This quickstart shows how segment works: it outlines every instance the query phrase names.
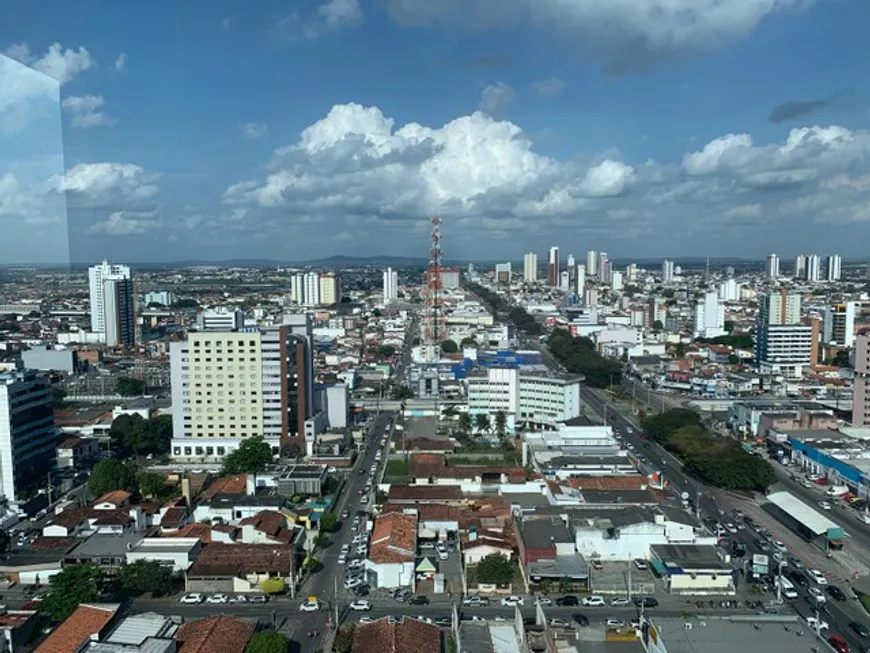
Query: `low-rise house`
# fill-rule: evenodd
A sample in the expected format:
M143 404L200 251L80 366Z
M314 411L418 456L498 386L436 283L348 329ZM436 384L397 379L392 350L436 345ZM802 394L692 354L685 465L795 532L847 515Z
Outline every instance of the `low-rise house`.
M8 610L0 605L0 650L4 653L15 653L31 640L39 621L36 611L30 610Z
M80 653L176 653L177 646L174 638L179 626L169 617L151 612L132 615L121 619L106 636L99 640L94 638L81 649Z
M373 622L365 624L358 624L354 631L353 648L354 653L442 653L441 631L437 626L412 618L405 618L399 623L392 623L388 617L383 617Z
M126 553L126 563L130 564L140 560L156 562L172 569L173 572L186 572L196 559L202 548L202 542L197 538L178 538L160 537L158 538L145 538L133 544Z
M651 548L651 565L654 571L663 578L670 593L684 595L736 595L736 580L737 570L722 561L717 554L714 546L678 545L656 545Z
M375 587L399 587L414 586L414 575L417 540L417 517L415 513L394 512L380 514L374 524L366 567L374 577Z
M281 544L288 545L294 542L304 531L300 528L291 528L285 515L277 511L265 510L243 520L239 523L240 541L247 544Z
M65 620L50 633L35 649L33 653L78 653L87 642L93 639L99 640L106 634L115 618L120 605L116 604L82 604Z
M227 544L214 542L204 546L193 564L187 571L185 578L186 592L222 593L239 593L259 590L261 582L270 578L280 578L288 582L292 577L294 552L291 546L264 544Z
M178 646L177 653L243 653L256 628L254 623L233 617L223 615L185 623L177 630L176 639Z

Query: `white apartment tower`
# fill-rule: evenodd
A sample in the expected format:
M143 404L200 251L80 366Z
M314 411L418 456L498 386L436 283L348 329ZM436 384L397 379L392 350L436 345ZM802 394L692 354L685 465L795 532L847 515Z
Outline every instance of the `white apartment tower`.
M384 303L387 304L397 301L398 297L398 276L396 271L388 267L383 273L383 291L382 289Z
M91 328L93 332L104 334L106 345L111 346L133 346L135 342L135 298L132 278L129 266L113 265L104 260L101 264L89 267L89 290L91 309Z
M588 275L593 277L597 275L598 269L598 252L593 250L587 251L586 272Z
M812 282L818 282L821 278L821 261L820 256L814 254L807 257L806 270L806 280Z
M835 254L827 256L827 281L838 281L841 279L842 269L842 259L840 255Z
M793 274L793 278L798 279L805 278L806 274L807 262L807 258L805 255L801 254L796 256L795 261Z
M675 273L675 269L674 262L669 260L664 260L662 266L662 273L661 277L664 284L670 283L674 281Z
M715 338L725 334L724 324L725 316L724 305L720 302L719 297L717 292L707 292L702 299L697 302L695 307L694 338Z
M319 305L330 306L341 302L341 290L340 277L334 273L330 272L320 275L319 284Z
M530 252L524 255L523 264L523 276L525 281L531 283L537 282L538 274L538 257L536 253Z
M303 278L303 305L312 307L321 305L321 300L320 293L321 289L320 282L320 275L316 272L311 271L306 273Z
M734 302L739 300L740 293L740 289L735 279L731 278L728 278L721 283L719 287L719 298L724 302Z
M780 263L778 254L771 253L766 256L765 267L765 274L768 279L777 279L780 275Z
M577 265L575 279L575 293L581 300L585 297L586 283L586 266L581 264Z
M796 294L788 295L784 288L779 291L762 296L756 326L756 363L761 374L781 375L787 378L799 378L812 363L814 344L814 326L801 324L801 296Z

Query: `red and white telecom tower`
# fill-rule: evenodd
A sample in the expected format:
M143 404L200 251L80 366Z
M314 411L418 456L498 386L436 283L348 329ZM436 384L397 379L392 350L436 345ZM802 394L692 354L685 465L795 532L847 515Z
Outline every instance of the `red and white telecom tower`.
M446 332L442 321L443 317L442 296L442 268L441 230L442 221L440 217L432 217L431 224L429 263L425 276L422 290L425 306L422 324L422 336L421 340L424 358L430 362L436 362L440 356L440 346Z

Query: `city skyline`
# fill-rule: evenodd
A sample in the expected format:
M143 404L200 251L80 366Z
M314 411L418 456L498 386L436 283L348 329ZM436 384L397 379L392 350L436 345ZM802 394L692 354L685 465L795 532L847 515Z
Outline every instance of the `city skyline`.
M680 0L658 14L639 15L631 4L506 0L497 21L482 1L464 15L455 3L386 2L381 6L354 0L304 2L294 14L275 1L244 10L236 1L171 9L158 6L109 8L95 21L78 21L75 8L51 2L47 11L17 7L0 31L0 77L7 82L0 94L0 219L8 235L0 249L0 263L96 261L106 258L159 261L265 258L285 261L397 251L425 258L430 217L443 217L445 260L520 259L526 250L542 254L555 243L567 254L581 242L614 258L763 257L767 252L836 251L846 259L863 255L856 233L870 216L870 124L861 86L860 26L870 21L870 6L845 2L716 3ZM156 52L143 33L164 43Z

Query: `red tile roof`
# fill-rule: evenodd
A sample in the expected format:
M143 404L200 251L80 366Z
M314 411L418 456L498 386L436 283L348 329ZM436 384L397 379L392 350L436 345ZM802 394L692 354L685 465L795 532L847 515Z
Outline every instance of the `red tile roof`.
M431 485L409 486L394 486L389 487L388 500L391 502L412 503L417 502L430 502L435 503L448 501L459 502L463 499L463 494L460 486L439 486Z
M358 624L354 632L353 645L353 650L368 653L441 653L441 630L436 626L411 618L405 618L402 624L391 624L386 616L371 623L365 624Z
M34 653L77 653L81 645L93 635L101 633L112 620L116 613L117 606L104 606L80 605L72 614L53 631L49 635L35 650Z
M282 544L245 544L213 542L204 547L187 573L190 577L201 576L239 576L248 573L272 573L290 575L293 563L293 548Z
M575 489L594 490L642 490L648 486L648 480L645 476L633 474L631 475L595 476L573 476L566 480L566 484L570 487Z
M177 653L242 653L255 630L255 624L237 618L221 615L183 624L176 633L176 640L179 645Z
M369 558L373 563L380 564L411 562L415 561L417 528L417 519L415 515L397 512L381 514L376 520L373 528Z
M122 490L116 490L105 494L97 499L94 503L95 505L101 503L110 503L116 506L121 506L128 502L132 496L129 492Z
M211 500L215 496L221 494L228 494L243 495L247 493L247 475L243 474L222 477L215 480L201 493L200 498L204 500Z

